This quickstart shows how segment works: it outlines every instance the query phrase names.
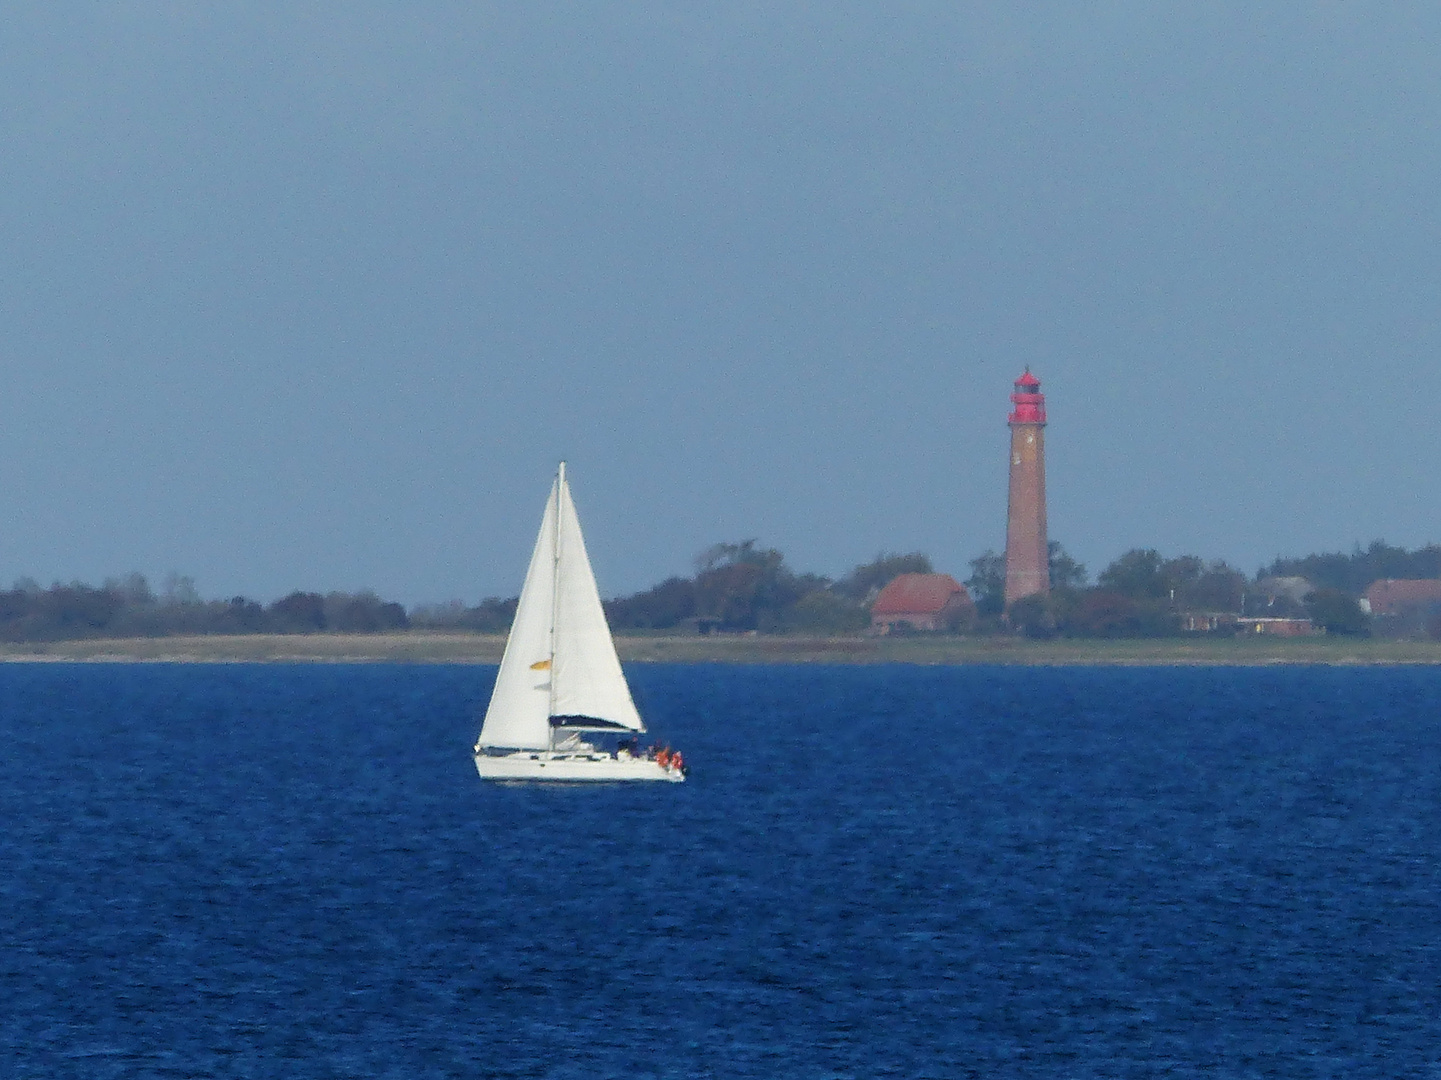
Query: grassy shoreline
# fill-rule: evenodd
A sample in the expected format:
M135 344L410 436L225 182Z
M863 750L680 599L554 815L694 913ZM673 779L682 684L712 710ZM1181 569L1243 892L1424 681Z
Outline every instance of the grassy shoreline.
M617 647L623 661L638 663L844 664L901 663L928 665L1107 666L1406 665L1441 664L1441 643L1338 638L1282 639L1166 639L1034 641L1010 638L821 638L728 636L618 636ZM56 642L0 643L0 662L323 663L498 663L504 647L503 635L409 631L404 633L204 636L83 640Z

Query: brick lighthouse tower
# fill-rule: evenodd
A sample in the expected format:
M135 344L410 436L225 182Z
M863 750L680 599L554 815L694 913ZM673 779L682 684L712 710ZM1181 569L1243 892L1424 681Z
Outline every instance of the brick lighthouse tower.
M1014 407L1008 418L1011 436L1004 600L1006 607L1022 597L1038 594L1044 597L1049 594L1048 545L1045 495L1044 432L1046 417L1044 395L1040 393L1040 381L1027 370L1015 383L1015 392L1009 397Z

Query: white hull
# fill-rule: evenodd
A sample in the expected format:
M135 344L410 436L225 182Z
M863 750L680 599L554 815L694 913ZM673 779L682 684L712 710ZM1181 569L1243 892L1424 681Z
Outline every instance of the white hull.
M681 782L686 778L682 772L649 759L626 756L612 757L607 754L557 753L542 751L519 751L502 755L476 754L474 759L480 778L492 780L570 782L656 781Z

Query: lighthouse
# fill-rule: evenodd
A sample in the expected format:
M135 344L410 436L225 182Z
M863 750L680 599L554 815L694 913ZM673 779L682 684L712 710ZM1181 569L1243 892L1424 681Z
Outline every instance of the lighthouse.
M1040 391L1040 381L1027 369L1016 382L1010 400L1013 407L1008 419L1011 435L1004 599L1006 607L1025 596L1049 594L1048 544L1045 495L1044 436L1046 416L1044 395Z

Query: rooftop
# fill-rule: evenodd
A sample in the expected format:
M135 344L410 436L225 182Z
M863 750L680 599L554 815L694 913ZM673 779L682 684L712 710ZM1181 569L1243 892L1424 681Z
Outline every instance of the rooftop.
M949 574L932 574L908 573L896 577L882 589L872 607L872 616L939 613L955 596L968 596L964 587Z
M1441 579L1379 579L1368 586L1365 595L1370 604L1372 613L1379 615L1390 615L1399 613L1403 609L1441 602Z

